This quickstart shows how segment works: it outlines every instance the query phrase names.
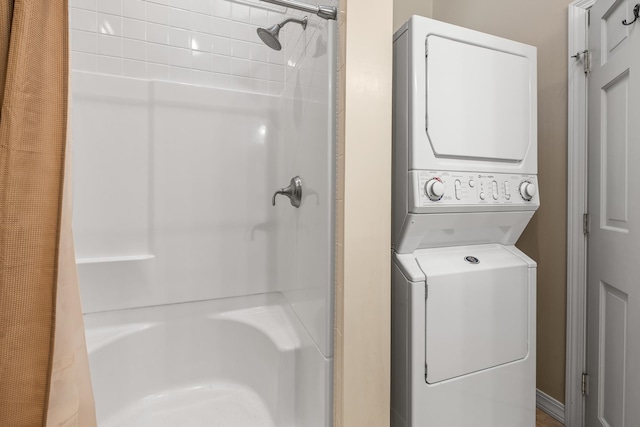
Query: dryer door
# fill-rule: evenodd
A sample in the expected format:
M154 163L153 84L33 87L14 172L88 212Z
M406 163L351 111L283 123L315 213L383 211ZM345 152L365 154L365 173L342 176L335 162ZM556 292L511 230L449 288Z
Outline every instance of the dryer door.
M529 59L524 56L430 34L426 39L427 51L426 75L427 79L426 101L427 105L427 133L436 157L455 157L469 159L487 159L514 162L522 162L531 145L532 107L530 66Z
M521 359L527 357L529 339L528 332L529 312L528 289L528 266L526 262L499 245L485 245L422 250L416 252L416 258L427 279L425 357L427 370L426 383L433 384Z

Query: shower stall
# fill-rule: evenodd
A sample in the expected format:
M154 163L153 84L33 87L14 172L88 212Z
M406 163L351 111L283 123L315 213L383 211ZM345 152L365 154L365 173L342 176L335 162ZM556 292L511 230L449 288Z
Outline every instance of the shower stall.
M336 22L311 13L257 0L148 1L134 0L88 2L70 1L74 220L75 243L91 371L99 427L239 426L324 427L332 425L333 303L334 258ZM292 18L307 25L280 25L272 37L282 48L277 51L263 44L256 29L269 29Z

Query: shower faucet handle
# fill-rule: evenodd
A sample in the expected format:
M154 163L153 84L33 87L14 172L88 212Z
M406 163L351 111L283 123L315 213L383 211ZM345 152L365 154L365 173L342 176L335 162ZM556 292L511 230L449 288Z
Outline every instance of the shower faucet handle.
M276 204L276 197L279 195L284 195L289 197L291 205L299 209L301 203L302 195L302 179L298 176L294 176L290 181L290 185L275 192L272 198L272 205L275 206Z

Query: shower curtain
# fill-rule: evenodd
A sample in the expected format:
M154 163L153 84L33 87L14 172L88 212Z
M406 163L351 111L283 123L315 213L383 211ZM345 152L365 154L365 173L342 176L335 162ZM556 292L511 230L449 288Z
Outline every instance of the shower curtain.
M71 231L70 158L64 154L70 151L67 141L68 106L68 6L66 0L0 0L0 199L0 427L91 427L97 425L90 382Z

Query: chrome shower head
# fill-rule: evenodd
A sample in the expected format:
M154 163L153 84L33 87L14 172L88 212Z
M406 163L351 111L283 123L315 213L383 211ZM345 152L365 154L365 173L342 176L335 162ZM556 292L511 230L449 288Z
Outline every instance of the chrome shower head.
M282 47L278 37L279 32L281 27L277 24L268 29L262 28L257 28L257 33L260 38L263 42L265 44L269 47L275 50L279 51Z
M278 38L280 29L286 24L292 22L299 23L305 30L306 28L308 19L306 16L301 20L291 18L286 20L267 29L263 28L258 28L257 33L261 40L269 47L273 49L278 51L282 49L282 46Z

